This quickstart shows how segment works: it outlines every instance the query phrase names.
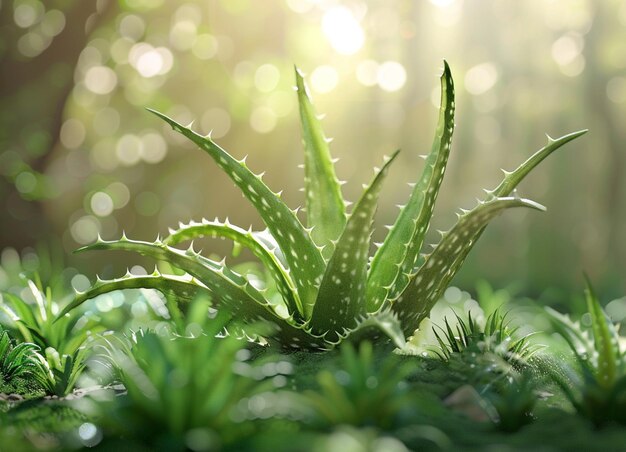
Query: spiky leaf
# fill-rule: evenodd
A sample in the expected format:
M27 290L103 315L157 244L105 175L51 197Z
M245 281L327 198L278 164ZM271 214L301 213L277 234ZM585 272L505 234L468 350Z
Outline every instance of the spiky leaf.
M423 318L427 316L435 302L439 299L445 289L464 261L475 242L474 238L497 214L506 209L516 207L526 207L544 211L544 207L530 200L513 197L497 198L479 205L469 212L461 216L455 226L445 234L435 249L426 259L424 263L416 273L410 277L411 282L400 296L392 303L392 307L402 323L406 334L411 334L416 329Z
M512 172L505 171L505 177L499 185L493 190L487 191L487 193L495 197L504 197L509 196L524 178L540 163L547 157L565 144L585 134L588 130L585 129L567 134L559 138L555 139L548 137L548 144L539 150Z
M353 329L349 330L342 334L341 342L346 340L357 343L367 340L374 342L378 342L380 338L386 336L398 349L403 349L406 345L406 339L401 324L395 315L390 309L379 311L375 313L369 313L362 319L357 322L357 326Z
M367 284L367 312L374 312L388 299L393 299L409 284L407 275L413 272L431 219L434 206L444 174L449 155L454 125L454 85L448 64L444 60L444 71L441 77L441 98L438 124L430 153L420 179L413 189L408 203L403 207L401 212L382 245L376 252L372 261Z
M170 275L166 275L155 272L150 275L133 275L128 273L122 277L110 280L103 280L99 279L86 292L78 292L72 304L76 306L88 300L103 294L109 293L117 290L138 289L153 289L158 291L167 296L175 296L177 301L180 303L190 302L203 294L209 295L210 291L201 283L196 279L188 275L182 276ZM69 307L65 310L72 309L74 307Z
M272 276L284 300L293 314L299 314L298 317L302 317L304 313L300 299L296 291L290 275L280 262L276 249L271 249L250 230L247 231L231 224L228 221L224 222L204 220L200 223L192 222L187 225L181 224L179 230L172 230L169 236L165 238L163 242L168 245L175 245L181 242L204 236L214 236L226 237L251 250L256 257L260 259Z
M563 136L555 140L549 138L549 143L524 162L514 172L505 172L505 177L501 183L496 189L487 191L490 200L483 205L488 205L495 200L500 199L505 199L530 172L542 161L552 153L568 142L584 134L588 131L586 129ZM464 241L469 244L456 259L452 273L445 280L445 285L440 285L436 287L437 296L433 299L429 296L429 301L424 305L428 308L423 312L417 313L415 318L421 319L429 312L432 305L443 291L462 263L474 244L480 237L489 220L479 229L472 228L472 232L463 237ZM405 293L411 297L415 296L416 284L410 283L405 292L399 297L406 301ZM418 274L425 268L426 263L422 263L419 272L413 277L414 281L422 281ZM411 332L419 325L411 322L410 326L404 327L409 329L404 331ZM430 281L426 280L425 284L430 284ZM404 314L409 316L412 314L408 312ZM481 209L482 205L479 205L477 209ZM394 309L402 309L400 306ZM399 316L403 320L403 314ZM475 208L470 214L476 211Z
M95 285L93 290L84 295L79 294L75 300L61 312L57 320L72 309L84 302L90 294L95 295L119 289L138 288L143 282L145 288L153 288L187 298L196 287L207 291L211 296L212 304L217 308L227 309L235 318L245 323L255 323L261 320L275 326L276 331L275 335L281 344L287 347L320 350L327 347L323 338L310 332L306 325L298 325L286 311L280 313L264 298L263 294L256 289L242 276L229 269L226 265L206 258L190 250L186 252L158 243L135 241L124 238L118 241L99 241L80 250L119 250L130 251L168 262L185 271L199 280L185 286L175 285L169 281L165 284L159 280L162 276L127 277L117 281L109 282L105 281ZM168 274L167 279L175 278Z
M189 128L183 126L165 115L153 110L149 110L171 125L173 129L191 140L212 157L217 164L233 181L237 185L258 211L266 225L283 251L302 301L305 312L311 313L317 292L316 288L324 271L324 261L320 251L313 242L309 234L301 224L294 211L290 210L277 194L271 191L265 184L260 177L252 173L247 167L244 161L238 161L208 137L201 136Z
M181 251L158 242L154 243L130 240L125 237L117 241L108 241L100 240L94 244L83 247L78 251L95 250L119 250L135 252L156 259L165 261L176 266L200 280L214 297L214 303L230 310L236 310L244 318L255 318L261 315L270 319L275 318L275 313L261 293L257 290L244 278L229 269L224 264L202 257L191 249L187 251ZM86 300L80 296L62 311L61 316Z
M365 313L364 299L365 295L367 272L368 255L373 217L376 210L379 191L389 166L398 154L397 150L386 162L378 172L357 203L347 222L345 229L337 243L333 255L329 261L323 278L310 322L312 329L320 333L329 332L329 340L345 329L350 329L354 327L357 318Z
M307 225L314 228L311 234L317 244L325 247L323 251L324 257L329 258L332 254L334 241L340 236L346 221L345 204L341 193L340 184L336 176L328 144L329 142L325 136L309 96L308 91L300 71L296 68L295 75L303 137L304 151L305 186Z

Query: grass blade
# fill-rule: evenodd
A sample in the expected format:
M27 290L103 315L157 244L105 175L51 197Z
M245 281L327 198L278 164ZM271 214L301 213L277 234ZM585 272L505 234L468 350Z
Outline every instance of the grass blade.
M388 299L392 299L399 295L409 282L408 275L414 271L432 215L434 206L444 174L449 155L454 125L454 85L448 64L444 60L444 71L441 77L441 98L438 124L431 151L426 160L426 164L420 179L413 189L408 203L403 208L381 247L377 250L372 261L367 284L367 312L374 312Z

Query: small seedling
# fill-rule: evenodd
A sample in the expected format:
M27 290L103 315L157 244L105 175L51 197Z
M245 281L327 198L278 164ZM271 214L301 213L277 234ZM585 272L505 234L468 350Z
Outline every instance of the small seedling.
M37 354L40 364L40 372L34 374L35 379L47 394L61 397L67 395L75 389L78 380L86 366L86 361L89 355L89 349L82 347L78 348L72 354L62 354L52 347L49 347L45 350L44 355Z
M518 328L512 328L505 314L501 314L497 308L486 320L484 326L480 325L469 312L467 322L455 313L457 323L455 329L451 326L447 318L444 319L445 327L432 327L440 349L435 351L436 355L446 362L455 354L465 353L484 354L491 353L498 356L513 365L521 366L542 347L529 343L530 334L517 338L515 336Z

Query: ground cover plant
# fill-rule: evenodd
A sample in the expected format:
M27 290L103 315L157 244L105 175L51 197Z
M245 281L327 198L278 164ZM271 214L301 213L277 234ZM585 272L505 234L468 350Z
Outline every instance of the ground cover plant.
M552 141L505 177L475 208L460 213L458 221L427 254L424 244L449 155L454 122L454 85L448 64L443 65L439 122L422 174L384 241L370 255L372 226L381 184L397 152L378 170L348 215L328 146L300 71L295 74L305 150L305 220L281 200L262 180L208 137L203 137L162 114L154 113L205 151L227 173L260 214L268 229L261 231L244 230L226 221L189 222L154 242L132 240L98 241L82 250L123 250L141 253L167 264L149 275L128 274L116 280L100 280L70 300L58 299L34 277L2 293L0 312L0 450L195 450L314 451L337 450L371 451L442 450L616 450L624 444L624 340L588 284L586 293L588 326L582 326L555 311L540 310L539 320L550 319L553 330L542 336L533 323L523 324L514 295L480 286L478 300L460 297L456 305L446 300L445 290L491 219L508 208L525 207L542 210L543 206L519 196L514 188L548 155L586 131L575 132ZM112 291L138 288L159 290L165 297L162 306L169 315L109 332L104 319L85 313L90 298L109 297ZM202 236L224 237L253 251L269 280L259 282L247 272L248 264L234 266L176 246ZM123 306L142 304L141 295L125 290ZM444 310L441 319L428 319L433 307Z

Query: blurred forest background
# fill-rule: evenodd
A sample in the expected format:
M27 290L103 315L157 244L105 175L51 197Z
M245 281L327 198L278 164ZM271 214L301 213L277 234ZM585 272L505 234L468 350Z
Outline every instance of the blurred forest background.
M70 251L97 238L117 238L124 230L131 238L151 240L180 221L228 216L236 225L262 227L253 209L208 157L175 134L143 107L156 108L204 133L213 130L213 138L238 158L248 154L248 165L256 172L266 171L266 181L294 207L302 203L302 154L296 97L292 89L294 63L303 69L332 144L340 179L348 180L343 193L353 202L383 156L398 148L403 150L385 185L377 217L377 239L392 220L424 165L418 155L429 151L436 120L442 59L449 61L457 87L457 123L450 163L431 230L451 227L456 207L470 208L484 188L493 188L501 178L500 168L512 169L546 143L546 133L554 137L588 127L591 132L555 154L524 183L520 193L547 206L548 213L510 211L492 224L454 283L471 290L477 278L485 278L495 286L517 284L524 293L535 295L549 289L579 293L583 271L588 273L605 294L623 295L626 247L626 0L531 0L516 2L501 0L185 0L0 0L0 249L12 247L28 262L40 246L57 248L67 262L89 275L105 267L105 274L119 274L128 255L115 262L109 253L72 256ZM224 243L209 243L204 250L226 251Z

